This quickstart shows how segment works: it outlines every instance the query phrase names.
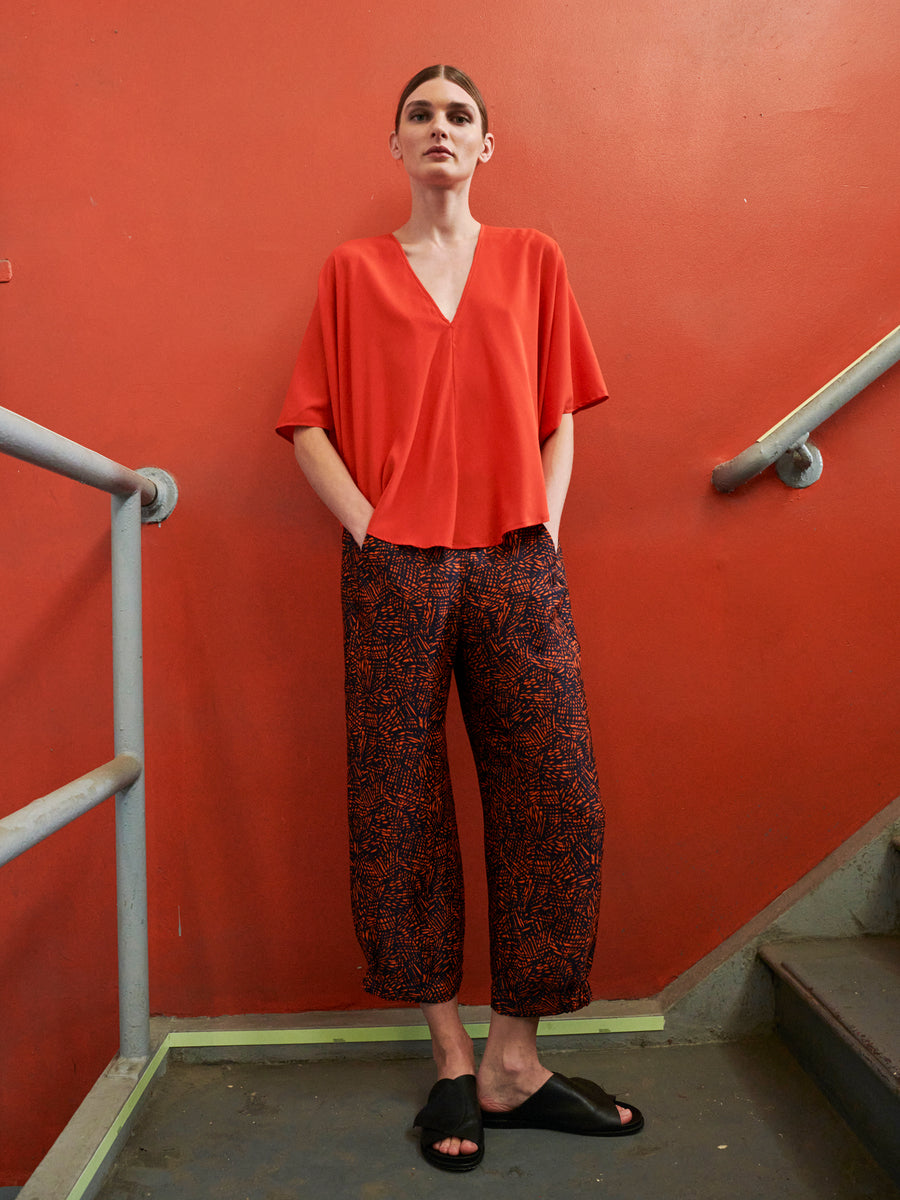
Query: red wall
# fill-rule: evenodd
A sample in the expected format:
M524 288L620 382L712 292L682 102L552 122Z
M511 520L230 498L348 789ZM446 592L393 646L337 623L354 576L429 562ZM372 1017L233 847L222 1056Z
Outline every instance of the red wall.
M418 67L440 59L460 64L483 84L499 149L474 186L474 213L488 223L537 225L560 240L614 399L577 422L577 464L563 532L609 819L603 928L594 979L597 997L649 996L720 942L891 800L900 789L897 686L899 375L892 372L818 433L826 474L809 491L790 491L768 476L725 498L710 489L711 467L744 447L898 323L898 41L894 0L837 3L574 0L570 5L465 0L441 16L395 4L224 0L136 5L114 0L7 5L0 29L12 59L0 227L15 278L0 288L3 404L132 465L159 464L178 476L183 497L168 523L144 530L152 1009L189 1015L368 1006L347 905L336 527L303 486L287 448L271 433L324 257L338 240L397 227L405 217L405 179L386 148L398 88ZM23 1180L116 1048L112 812L108 805L1 873L0 1183ZM4 611L0 656L4 812L112 757L107 499L2 459ZM466 745L454 718L453 745L472 894L466 1002L487 1000L477 801Z

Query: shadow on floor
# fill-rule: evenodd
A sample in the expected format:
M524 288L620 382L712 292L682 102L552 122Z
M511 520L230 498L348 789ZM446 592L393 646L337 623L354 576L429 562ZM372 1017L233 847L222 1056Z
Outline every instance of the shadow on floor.
M644 1111L647 1127L634 1138L596 1139L533 1131L488 1130L484 1162L471 1173L456 1176L430 1168L421 1158L410 1123L433 1081L430 1064L421 1060L192 1065L173 1063L156 1088L98 1200L397 1200L457 1197L556 1200L590 1197L623 1200L900 1200L900 1193L778 1041L768 1038L745 1043L544 1053L549 1068L595 1078L627 1104L630 1099Z

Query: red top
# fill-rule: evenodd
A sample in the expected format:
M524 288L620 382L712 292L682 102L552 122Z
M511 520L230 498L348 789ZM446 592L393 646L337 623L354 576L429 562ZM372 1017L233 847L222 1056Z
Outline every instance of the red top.
M320 275L318 296L276 429L290 441L297 425L325 428L358 487L375 507L368 531L380 539L399 544L464 548L498 544L507 530L542 523L549 518L540 453L541 443L559 426L562 415L600 402L608 396L586 329L569 286L562 254L554 241L538 231L482 226L466 285L453 321L446 319L412 269L398 240L391 234L344 243L329 257Z

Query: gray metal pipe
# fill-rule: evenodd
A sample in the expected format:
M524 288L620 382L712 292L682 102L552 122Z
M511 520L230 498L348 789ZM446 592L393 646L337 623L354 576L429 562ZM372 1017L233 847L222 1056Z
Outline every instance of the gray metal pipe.
M146 1059L150 1049L146 842L145 824L141 582L141 521L162 521L172 512L179 496L176 483L167 472L151 467L134 471L6 409L0 407L0 451L112 494L111 520L115 760L0 822L0 865L115 793L120 1033L120 1056L125 1059Z
M120 1056L129 1060L149 1056L149 978L147 932L147 885L144 778L143 772L128 786L120 790L116 799L116 827ZM141 571L141 498L137 491L126 497L112 496L112 528L113 689L116 755L132 755L144 762Z
M712 474L713 485L719 492L730 492L763 471L882 374L900 360L900 325L878 343L739 455L715 467Z
M3 865L115 794L119 790L131 786L142 773L142 761L131 753L122 753L103 765L3 818L0 822L0 865Z
M0 408L0 451L18 459L32 463L114 495L127 495L136 491L140 493L142 505L150 505L157 497L157 485L153 480L5 408Z

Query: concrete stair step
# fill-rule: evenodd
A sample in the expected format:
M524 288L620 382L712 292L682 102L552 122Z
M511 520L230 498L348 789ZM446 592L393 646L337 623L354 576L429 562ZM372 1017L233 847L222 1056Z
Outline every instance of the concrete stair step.
M760 955L775 977L776 1023L779 1034L831 1101L896 1182L900 1183L900 937L883 936L771 943L761 948Z

